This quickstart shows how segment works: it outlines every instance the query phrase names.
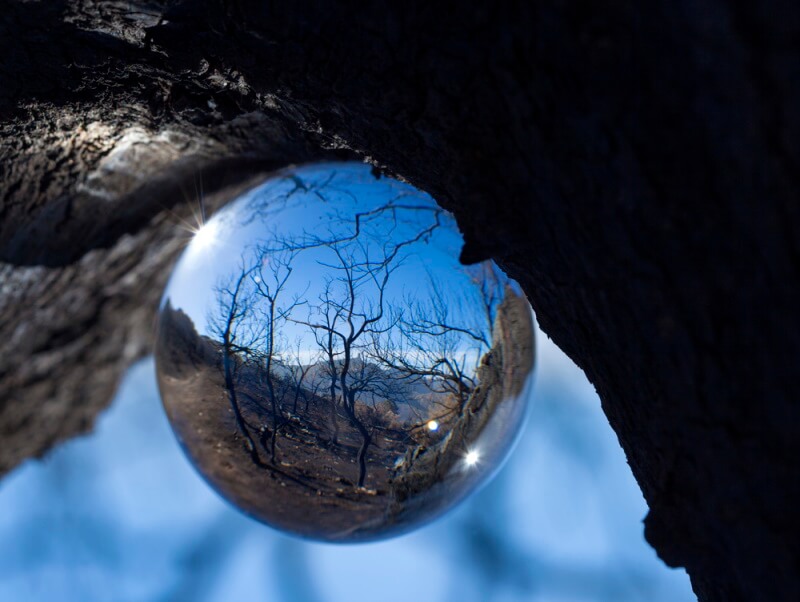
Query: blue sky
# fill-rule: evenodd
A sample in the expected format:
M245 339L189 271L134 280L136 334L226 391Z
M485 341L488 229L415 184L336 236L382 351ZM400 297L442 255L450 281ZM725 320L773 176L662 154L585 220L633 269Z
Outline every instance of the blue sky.
M241 271L241 256L260 243L274 243L277 237L290 237L297 240L312 236L329 237L352 233L355 214L366 212L391 202L400 207L419 206L438 208L433 199L410 186L388 178L375 179L366 165L349 163L308 166L286 173L299 179L308 187L308 191L294 191L287 199L287 193L294 189L295 181L288 176L269 180L250 191L213 216L191 241L174 269L164 297L191 317L201 333L205 333L208 315L215 310L215 285L229 280ZM388 302L402 305L407 295L423 298L433 290L429 278L434 277L438 289L455 298L468 299L471 280L458 260L463 241L452 216L442 213L441 224L431 237L403 249L404 261L392 276L386 291ZM336 271L320 264L336 261L331 249L324 248L302 251L293 262L293 272L282 295L285 302L296 295L313 304L322 292L325 276L336 276ZM370 221L364 220L362 240L369 240L373 254L388 239L395 243L410 239L434 223L431 211L402 210L397 213L399 222L390 238L384 236L394 222L387 212ZM282 329L289 343L299 336L313 348L313 340L304 328L287 322ZM308 316L308 305L294 311L293 318L304 319ZM323 203L313 187L322 185Z

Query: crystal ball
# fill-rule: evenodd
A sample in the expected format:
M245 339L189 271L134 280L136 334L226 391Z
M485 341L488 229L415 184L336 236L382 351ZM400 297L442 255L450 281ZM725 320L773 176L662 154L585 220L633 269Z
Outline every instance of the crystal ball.
M428 195L394 179L377 176L364 164L327 163L286 169L232 201L196 229L175 267L160 304L155 353L159 389L171 426L188 458L208 483L228 501L253 518L296 536L331 542L369 541L402 534L443 514L488 480L499 468L522 428L535 360L532 311L519 286L491 262L464 266L458 261L463 241L453 217Z

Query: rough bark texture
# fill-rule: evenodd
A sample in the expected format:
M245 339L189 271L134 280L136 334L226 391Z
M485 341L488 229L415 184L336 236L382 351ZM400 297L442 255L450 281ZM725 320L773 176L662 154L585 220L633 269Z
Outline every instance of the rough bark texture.
M667 564L686 566L701 600L798 600L798 359L800 355L800 5L793 1L521 2L517 5L350 7L325 2L274 7L254 0L174 1L3 0L0 4L0 360L0 471L86 428L110 398L124 367L148 349L157 297L182 240L179 218L188 218L199 178L219 204L246 180L279 165L333 156L357 156L429 192L455 214L467 240L464 261L493 257L524 286L545 332L584 369L596 388L650 507L645 534Z

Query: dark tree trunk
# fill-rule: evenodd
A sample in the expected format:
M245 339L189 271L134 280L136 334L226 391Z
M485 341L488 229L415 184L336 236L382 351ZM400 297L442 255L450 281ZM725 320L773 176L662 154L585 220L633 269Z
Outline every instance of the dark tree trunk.
M337 373L332 349L332 334L328 332L328 363L330 374L330 404L329 408L332 433L331 442L334 446L338 445L338 437L339 435L337 401L336 387Z
M356 420L357 427L362 437L362 442L359 448L357 459L359 464L359 476L357 484L358 487L364 487L367 473L367 453L372 439L371 435L360 421Z
M288 163L335 157L359 157L426 190L455 214L467 240L464 261L494 257L527 292L544 331L588 374L650 506L645 535L668 565L686 566L701 600L800 600L798 581L798 360L800 356L800 6L796 1L524 2L438 8L429 3L354 8L328 2L271 6L254 0L4 1L0 10L0 132L0 472L87 428L111 397L124 368L149 350L157 298L184 237L175 217L186 217L199 169L212 208L249 178Z
M366 479L367 466L366 455L371 442L371 436L363 421L358 418L355 408L356 398L356 392L351 389L348 384L348 379L351 362L351 351L353 343L353 333L343 342L343 360L339 377L340 381L342 405L352 426L358 431L362 439L357 456L359 467L358 487L363 487ZM350 316L353 310L352 304L354 299L351 287L350 305Z
M367 473L367 453L372 441L372 435L365 425L363 421L359 419L355 412L355 395L351 393L348 400L345 401L345 409L352 425L355 427L361 436L362 440L361 444L357 453L357 459L359 466L359 475L357 483L357 487L364 487Z
M268 451L270 454L270 461L275 465L276 457L276 442L278 429L282 420L282 413L276 395L271 368L271 360L267 360L266 365L267 393L270 400L270 406L272 417L272 428L270 442L270 448ZM270 350L270 357L272 352Z
M229 349L229 344L226 340L223 349L223 368L225 387L230 405L234 415L236 423L241 434L244 438L246 450L255 464L261 466L262 464L257 449L243 415L237 398L234 373L232 363L236 361Z

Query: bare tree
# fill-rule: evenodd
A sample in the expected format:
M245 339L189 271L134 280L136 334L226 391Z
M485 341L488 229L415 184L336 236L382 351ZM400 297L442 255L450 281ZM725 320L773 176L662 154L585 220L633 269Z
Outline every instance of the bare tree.
M492 263L487 263L466 269L472 286L453 295L429 273L429 285L430 297L425 299L407 298L401 308L394 304L391 308L397 328L372 338L370 353L375 360L410 383L422 383L430 391L429 400L432 411L424 417L425 423L431 420L442 421L459 416L477 384L476 373L481 359L491 346L491 333L498 306L502 300L504 280ZM421 422L411 428L421 428Z
M303 360L303 342L299 336L295 341L295 345L292 351L290 361L287 362L287 375L291 382L293 399L292 402L292 414L297 415L298 402L302 396L306 403L306 411L308 410L309 396L304 387L304 383L312 387L314 386L311 382L307 383L306 380L315 362L309 358L306 364Z
M215 312L208 316L208 331L221 342L222 364L226 392L240 433L244 437L246 450L257 465L263 465L243 413L237 394L238 378L242 364L242 356L252 353L258 335L251 322L246 319L251 313L253 308L253 298L248 286L252 270L242 261L239 273L226 283L220 283L215 287L216 303Z
M339 347L340 338L336 334L340 317L339 312L331 311L332 303L332 279L326 279L323 291L318 298L318 303L310 308L308 321L298 323L304 324L310 327L323 359L325 368L324 373L327 378L327 384L329 392L329 414L332 432L331 437L331 442L334 446L338 444L339 431L337 414L338 368L338 359L342 352ZM317 322L312 321L313 317Z
M351 243L334 242L328 246L334 256L331 263L322 263L337 274L327 278L324 290L306 321L299 322L311 328L328 361L331 376L330 393L335 422L335 404L337 385L340 392L341 405L350 423L360 434L362 441L357 457L359 464L358 486L363 488L366 476L366 458L373 434L356 413L356 398L366 390L367 380L359 377L359 369L354 363L360 350L364 349L369 337L387 329L382 323L385 315L385 291L391 275L401 264L400 252L403 245L384 244L380 246L378 255L373 257L373 248L362 240Z
M289 394L293 414L301 397L306 396L306 411L309 398L304 390L304 382L311 366L303 364L300 343L293 359L286 351L285 339L279 334L287 322L308 327L313 337L325 370L320 371L327 381L332 445L339 444L339 411L359 434L362 442L356 454L359 468L358 487L364 487L367 471L367 455L373 439L368 408L375 408L376 403L398 397L401 385L381 367L369 361L370 339L382 336L399 322L386 309L385 295L391 276L402 264L412 245L429 237L440 224L440 210L423 205L403 204L395 200L378 208L349 216L336 213L326 236L304 234L294 240L277 237L253 250L248 262L243 259L235 301L246 306L246 311L234 312L230 320L240 320L236 327L251 333L247 345L229 352L260 366L254 373L263 382L270 409L262 408L271 418L269 426L261 424L259 441L275 465L278 433L284 424L284 399ZM314 249L319 253L317 263L329 271L322 292L310 305L306 320L299 320L292 316L298 305L306 303L298 293L286 300L287 284L293 271L292 263L298 254ZM237 404L237 420L248 441L248 451L254 452L246 418ZM430 223L420 225L419 214L424 210L431 214ZM461 372L447 383L465 380L465 370L456 363ZM235 383L225 381L230 395L236 396ZM322 378L314 378L315 392L322 386ZM396 232L407 232L411 230L398 244ZM291 190L299 189L305 184L294 181ZM417 322L424 325L421 306ZM253 402L261 407L261 397ZM219 329L224 342L225 330ZM433 368L445 373L438 365Z
M275 368L280 362L280 353L281 341L280 328L289 318L296 307L303 303L298 295L294 295L287 303L283 303L282 295L293 269L291 265L296 255L295 251L274 252L264 247L259 247L254 254L254 264L249 271L254 296L257 301L253 304L257 308L262 336L263 376L266 386L272 420L269 450L271 461L275 463L277 434L282 421L282 412L276 389Z
M220 341L222 348L225 387L239 430L245 438L246 447L254 462L261 464L239 394L239 375L248 366L253 381L264 385L270 411L262 405L262 396L247 394L250 403L260 410L256 414L267 413L271 416L271 429L264 424L257 427L261 444L274 465L276 457L276 437L282 421L281 404L287 388L276 383L275 371L281 362L280 352L283 342L279 331L292 312L302 302L296 294L284 304L282 295L292 271L293 252L273 253L260 247L243 253L237 274L226 283L220 283L216 288L216 310L208 317L209 333Z
M315 368L310 371L310 375L306 380L306 385L301 392L305 402L304 411L308 416L310 400L317 398L320 390L324 385L328 375L319 369L322 361L318 360L312 362L308 368Z

